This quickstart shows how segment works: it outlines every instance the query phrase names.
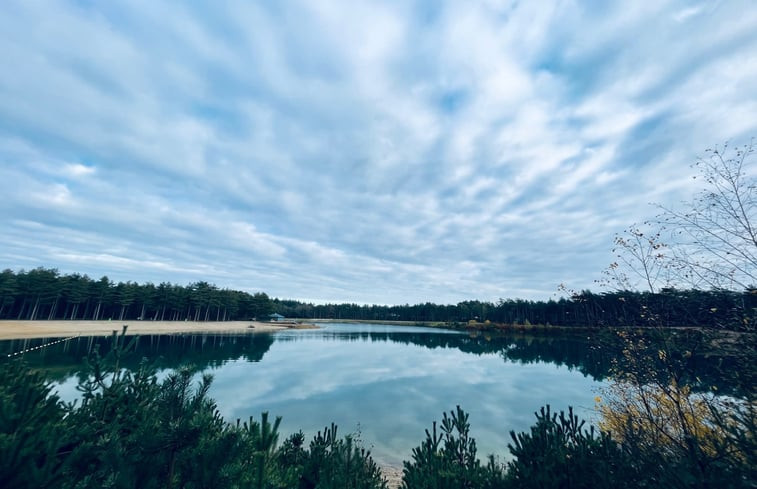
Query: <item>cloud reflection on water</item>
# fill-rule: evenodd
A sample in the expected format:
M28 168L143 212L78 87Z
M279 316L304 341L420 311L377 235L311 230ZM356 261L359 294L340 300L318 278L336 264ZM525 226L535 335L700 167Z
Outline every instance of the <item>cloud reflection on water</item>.
M425 348L419 345L365 340L347 341L328 339L315 333L300 337L300 341L276 341L259 364L236 359L214 370L215 380L210 394L218 401L222 415L230 420L258 416L263 410L283 417L282 430L287 433L302 428L309 437L332 421L338 424L343 434L360 429L363 439L379 461L398 465L423 438L425 428L458 404L471 414L472 432L477 439L481 456L490 453L505 454L510 429L525 430L532 424L534 411L546 403L562 410L572 405L578 408L591 408L594 390L599 384L578 372L546 363L523 364L506 361L495 352L475 356L453 348Z

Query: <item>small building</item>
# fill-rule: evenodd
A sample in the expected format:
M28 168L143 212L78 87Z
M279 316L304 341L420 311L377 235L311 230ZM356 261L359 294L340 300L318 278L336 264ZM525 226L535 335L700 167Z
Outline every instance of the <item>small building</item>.
M273 313L268 316L269 321L276 322L286 319L284 318L286 317L277 313Z

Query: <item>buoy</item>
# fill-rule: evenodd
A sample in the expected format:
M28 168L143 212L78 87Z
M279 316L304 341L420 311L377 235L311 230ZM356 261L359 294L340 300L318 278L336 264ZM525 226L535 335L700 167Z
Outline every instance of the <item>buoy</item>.
M10 358L14 356L23 354L27 352L34 351L41 349L45 347L49 346L73 339L79 337L78 335L66 338L41 345L36 347L30 348L9 354L7 354L7 358Z

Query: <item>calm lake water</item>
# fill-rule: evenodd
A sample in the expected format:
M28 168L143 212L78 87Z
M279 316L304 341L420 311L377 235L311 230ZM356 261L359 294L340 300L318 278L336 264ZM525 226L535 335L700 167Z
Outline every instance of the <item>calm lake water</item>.
M210 372L215 377L211 392L227 422L259 415L263 410L282 417L282 436L302 428L308 438L334 421L342 434L357 432L380 464L399 465L424 438L424 430L458 404L468 412L481 457L489 453L506 456L510 430L524 431L534 423L534 412L547 403L560 410L572 405L582 417L593 419L594 398L610 361L578 335L549 339L524 336L489 337L436 329L364 324L323 324L322 329L286 331L242 336L214 335L146 336L137 339L136 351L125 365L132 368L145 356L162 372L192 363L198 372ZM24 355L29 363L46 371L64 399L76 399L76 384L81 374L81 359L99 343L106 352L109 339L79 338ZM52 340L0 341L0 355Z

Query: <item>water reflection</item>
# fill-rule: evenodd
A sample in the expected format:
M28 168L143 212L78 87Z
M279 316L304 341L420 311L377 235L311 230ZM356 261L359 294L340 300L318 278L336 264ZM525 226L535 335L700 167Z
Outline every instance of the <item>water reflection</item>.
M284 331L276 334L142 336L135 340L135 350L123 365L135 369L143 358L160 370L191 364L199 371L211 371L215 378L211 392L226 420L244 419L265 410L283 417L282 430L285 434L302 428L309 436L334 420L343 432L359 431L379 461L395 465L409 456L411 448L420 442L432 421L458 404L469 412L481 453L505 453L509 429L526 430L533 422L533 411L548 403L561 410L572 404L584 417L592 417L593 397L619 356L620 347L605 339L581 334L488 336L422 328L375 325L331 324L317 330ZM110 338L78 338L23 355L26 360L58 383L60 390L75 395L73 387L82 370L82 358L95 349L108 350ZM54 340L0 341L1 356ZM699 376L709 369L704 363Z
M333 419L344 432L359 430L363 439L373 446L373 453L381 462L396 463L409 456L411 448L422 440L426 428L445 411L458 404L470 412L473 430L482 453L504 453L508 438L508 429L526 429L533 421L533 411L546 402L556 406L574 405L590 416L596 382L592 379L549 363L520 364L504 361L496 350L471 354L440 340L440 336L468 341L467 336L424 332L372 333L366 337L365 332L345 329L303 335L289 334L278 337L263 361L253 367L243 362L233 361L216 371L212 394L219 400L221 411L227 419L243 418L264 409L283 416L282 428L286 431L302 428L311 435Z
M190 366L198 371L216 368L231 360L240 359L250 362L260 362L273 343L273 336L265 334L242 335L198 334L186 334L184 335L149 335L129 337L127 341L133 341L133 346L122 362L125 368L136 369L144 359L157 370L172 369L182 366ZM59 381L72 376L80 376L84 365L84 359L96 350L105 353L111 349L112 337L77 337L67 341L34 350L34 348L57 342L58 338L12 340L0 341L0 358L6 358L10 355L23 350L33 350L22 355L23 359L33 368L43 369L50 380Z
M546 363L577 371L598 381L606 380L613 369L626 370L630 368L622 352L627 345L615 332L603 330L573 332L567 329L560 332L501 333L497 334L481 333L468 333L446 330L431 330L427 328L398 328L394 326L372 326L334 324L316 334L324 341L355 342L388 342L415 345L433 349L454 349L474 355L498 354L505 362L515 362L521 364ZM692 330L677 333L667 339L664 348L671 354L680 354L685 351L695 351L694 355L687 357L678 373L679 382L688 384L695 390L710 391L712 386L717 386L718 392L742 398L745 391L753 388L754 381L739 376L735 358L702 348L702 338L700 332ZM278 335L277 341L307 341L307 337L293 332ZM654 345L653 337L649 336L648 341Z
M333 329L322 332L318 336L322 341L353 342L389 342L420 346L432 349L455 349L475 355L496 354L506 361L516 361L524 364L535 363L549 363L578 370L585 375L589 375L598 380L603 380L608 374L613 360L618 354L611 349L594 347L586 334L576 335L565 334L546 336L507 334L494 335L470 334L443 330L439 332L425 328L416 328L416 331L392 331L370 332ZM291 333L286 335L279 335L276 341L308 341L309 337Z

